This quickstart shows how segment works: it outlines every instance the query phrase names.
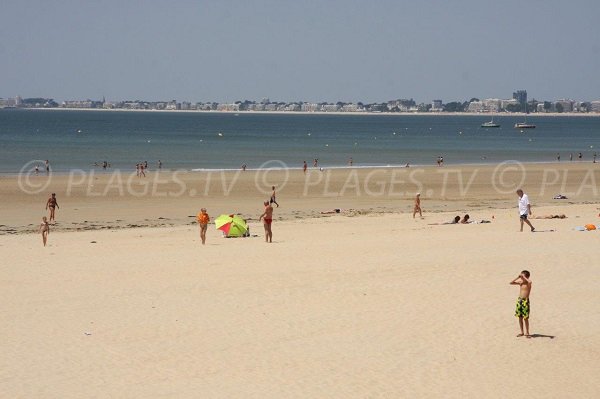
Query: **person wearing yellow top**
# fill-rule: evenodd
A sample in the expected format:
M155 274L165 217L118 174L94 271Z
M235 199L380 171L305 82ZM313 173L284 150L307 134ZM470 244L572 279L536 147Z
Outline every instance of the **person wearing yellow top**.
M210 222L210 218L205 208L201 208L201 211L198 213L197 218L200 228L200 235L203 246L205 244L207 227L208 227L208 223Z

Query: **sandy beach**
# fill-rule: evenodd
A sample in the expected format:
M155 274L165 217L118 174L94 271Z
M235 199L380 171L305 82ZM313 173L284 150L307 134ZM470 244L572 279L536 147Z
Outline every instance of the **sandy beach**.
M0 235L2 278L0 285L1 320L0 397L49 398L113 397L305 398L310 397L349 398L383 397L592 398L600 395L600 326L598 264L599 231L574 231L574 227L600 222L599 164L573 162L560 164L505 164L392 169L343 169L299 171L195 172L152 171L144 180L128 173L84 173L58 176L0 177L0 193L3 202ZM221 213L239 213L249 220L252 238L226 239L211 225L205 247L200 244L195 215L203 205L213 218ZM513 312L519 289L508 284L523 268L531 271L532 291L531 339L517 338L518 324ZM531 219L538 232L519 232L516 187L522 187L531 198L534 216L564 214L566 219ZM258 217L273 185L278 189L273 244L266 244ZM50 192L56 192L60 208L46 248L36 230ZM424 219L412 217L413 196L422 192ZM466 212L476 223L465 225L438 225ZM338 207L340 214L320 214ZM559 192L569 198L553 200Z

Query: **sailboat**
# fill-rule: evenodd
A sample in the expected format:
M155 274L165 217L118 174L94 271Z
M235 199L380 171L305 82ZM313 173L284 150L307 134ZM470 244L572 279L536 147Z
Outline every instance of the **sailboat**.
M481 127L484 128L499 128L500 126L500 124L494 122L493 115L491 121L485 122L481 124Z
M514 128L519 129L529 129L536 128L536 125L528 123L527 122L527 116L528 112L527 107L527 103L525 106L525 121L523 122L517 122L514 126Z

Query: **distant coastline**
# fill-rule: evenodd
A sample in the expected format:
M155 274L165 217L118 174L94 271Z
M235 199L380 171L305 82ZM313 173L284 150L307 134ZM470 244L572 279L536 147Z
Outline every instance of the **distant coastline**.
M115 109L101 108L68 108L54 107L50 108L38 107L29 107L27 108L0 108L0 110L39 111L67 111L120 112L159 113L191 113L214 114L250 115L254 114L261 115L324 115L347 116L434 116L470 116L475 117L498 116L507 116L522 117L525 113L495 112L482 112L478 113L470 112L367 112L315 111L311 112L303 111L250 111L246 110L240 111L208 110L170 110L148 109L129 109L119 108ZM577 112L566 112L558 113L554 112L552 113L531 113L527 116L534 117L600 117L600 113L589 112L585 113Z

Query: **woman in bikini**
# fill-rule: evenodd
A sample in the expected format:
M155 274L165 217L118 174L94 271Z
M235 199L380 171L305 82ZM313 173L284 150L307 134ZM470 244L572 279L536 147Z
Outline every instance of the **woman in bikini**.
M42 219L39 230L42 235L43 245L46 246L47 242L47 238L49 234L50 228L49 229L49 224L45 215Z
M50 211L49 220L50 222L55 221L55 208L59 208L56 197L56 193L52 193L50 198L49 198L47 202L46 209Z

